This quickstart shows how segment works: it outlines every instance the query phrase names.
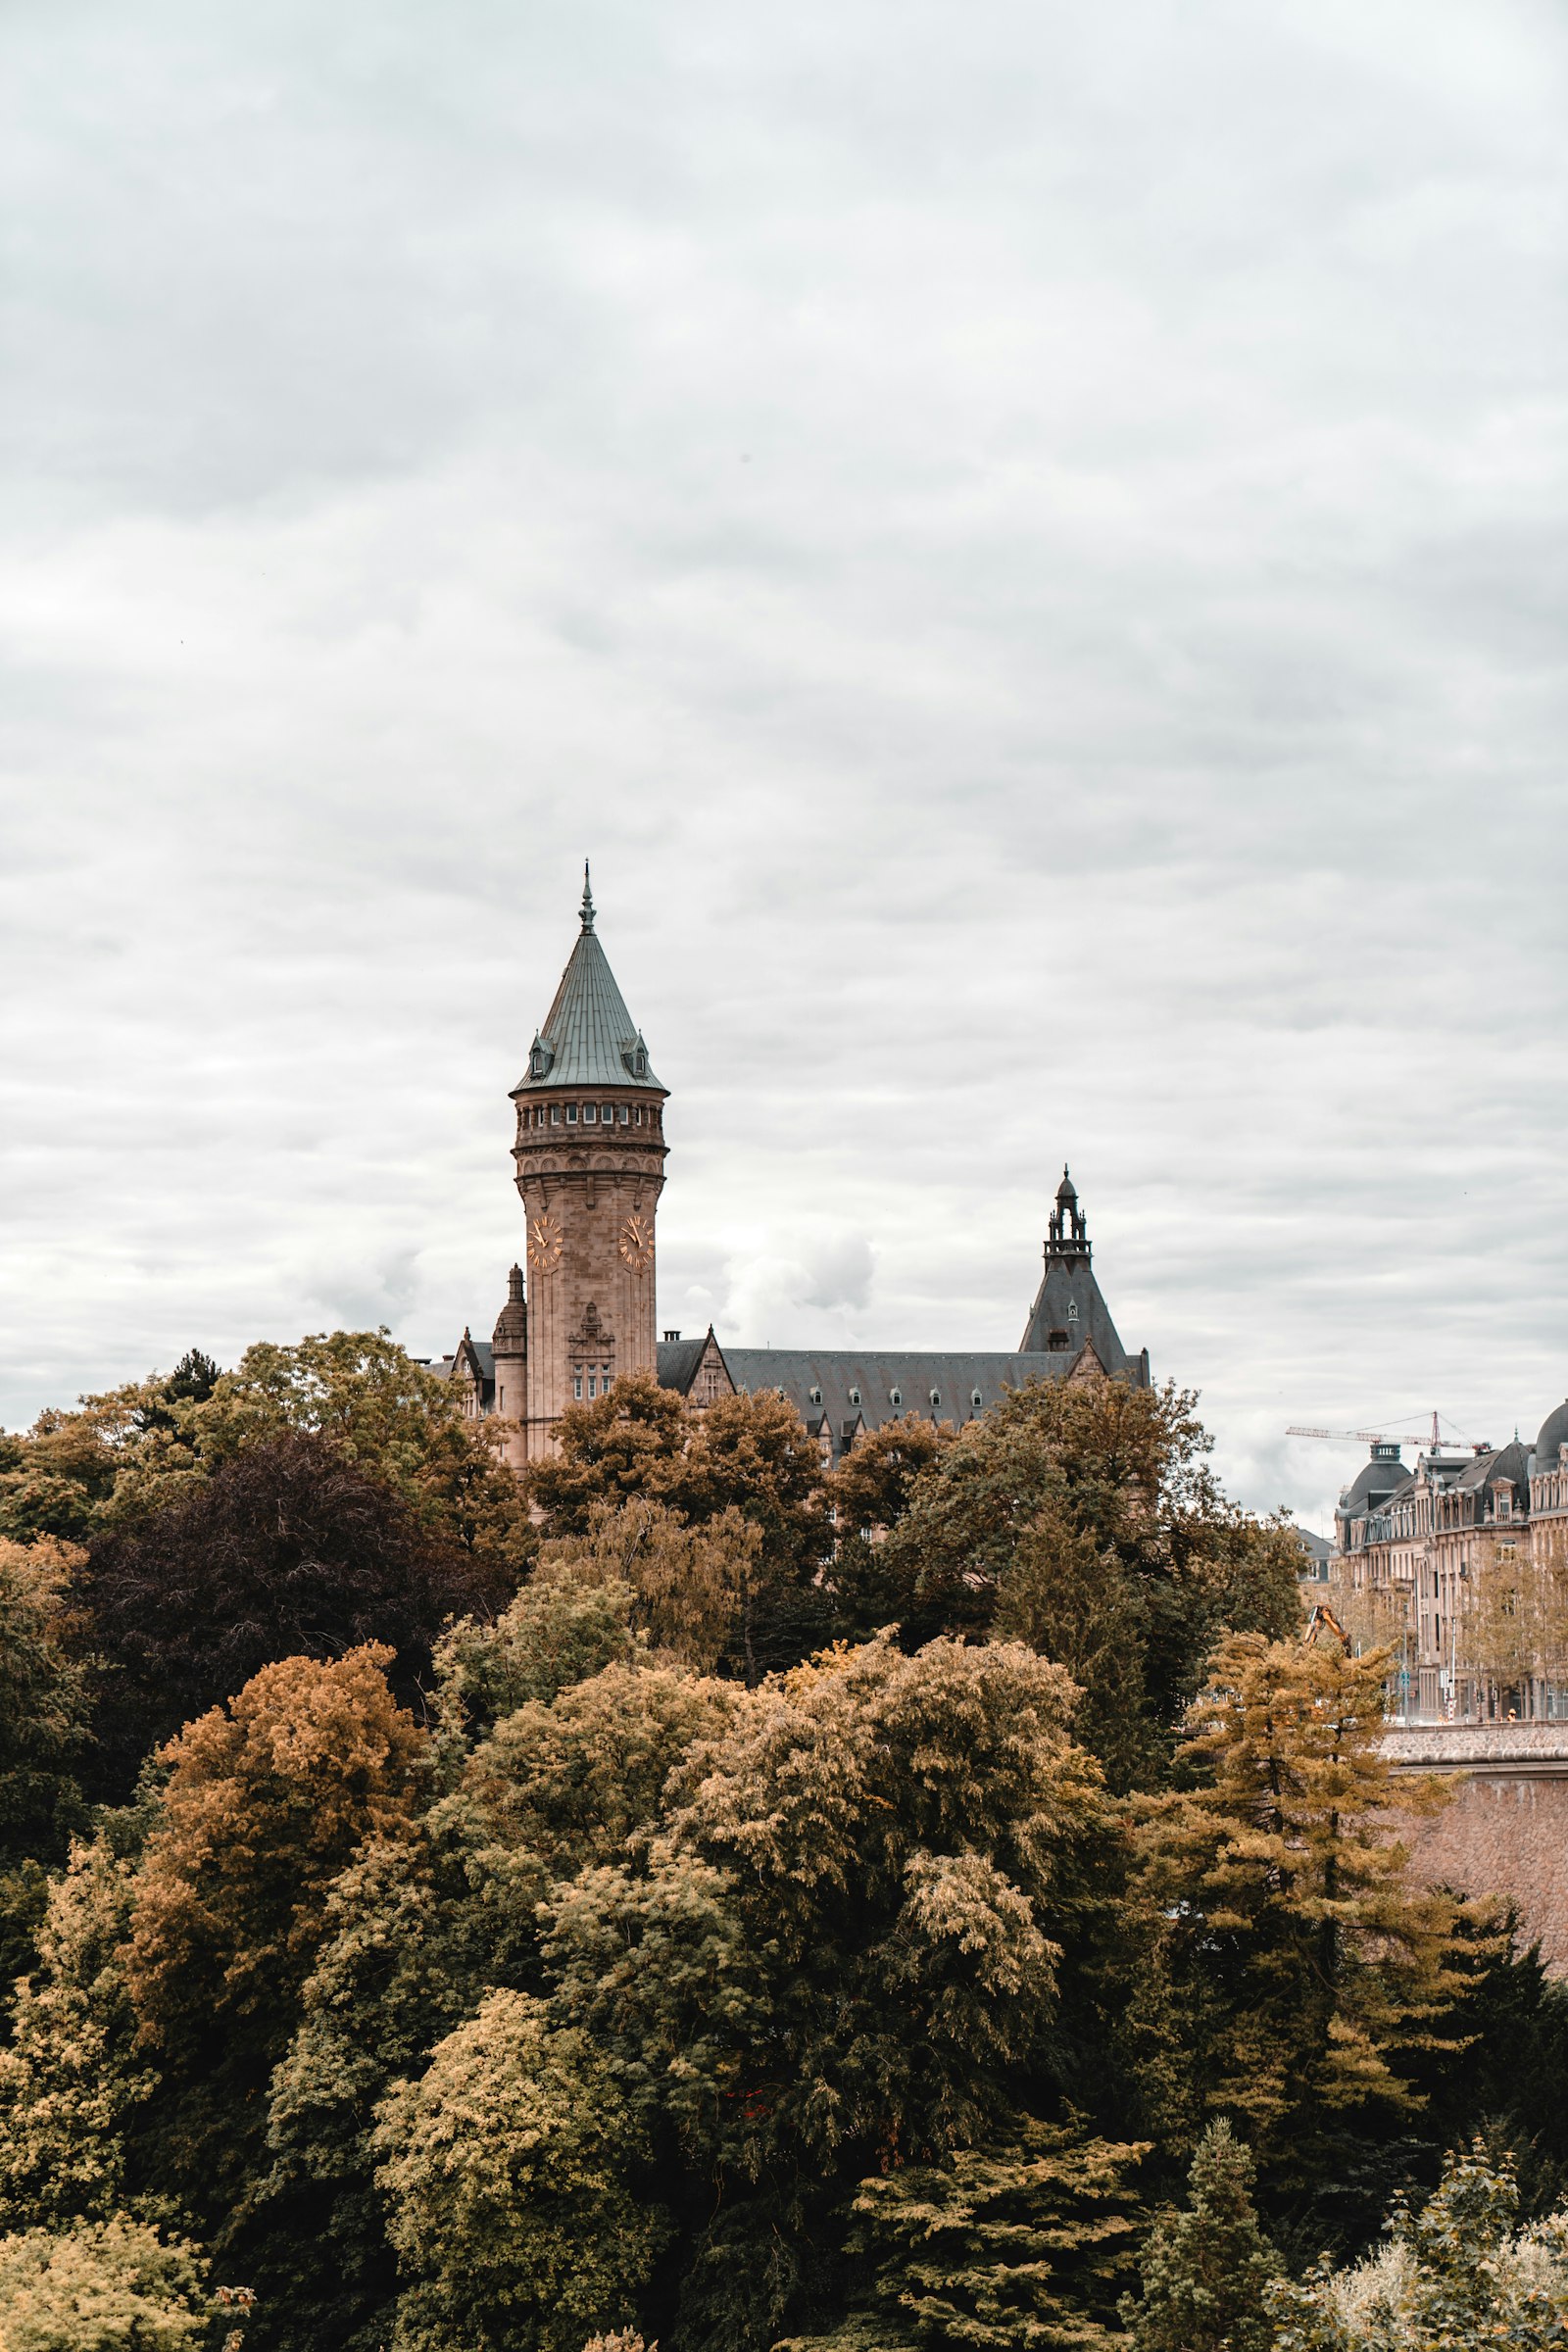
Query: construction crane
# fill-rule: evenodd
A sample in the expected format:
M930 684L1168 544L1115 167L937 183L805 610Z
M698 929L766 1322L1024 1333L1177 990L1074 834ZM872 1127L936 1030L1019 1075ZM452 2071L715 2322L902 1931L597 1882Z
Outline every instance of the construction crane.
M1369 1430L1338 1430L1302 1425L1290 1425L1284 1433L1289 1436L1340 1442L1374 1443L1400 1443L1396 1440L1382 1432Z
M1386 1432L1366 1429L1337 1430L1305 1425L1290 1425L1284 1433L1288 1436L1346 1443L1388 1444L1420 1444L1410 1433ZM1434 1409L1428 1447L1431 1452L1464 1450L1469 1443L1461 1438L1457 1443L1442 1440L1439 1413Z

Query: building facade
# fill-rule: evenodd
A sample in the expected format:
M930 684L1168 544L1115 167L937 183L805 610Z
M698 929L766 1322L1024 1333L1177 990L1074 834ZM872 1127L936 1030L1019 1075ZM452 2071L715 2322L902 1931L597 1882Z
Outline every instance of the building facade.
M1544 1420L1533 1446L1516 1438L1504 1446L1427 1447L1407 1466L1396 1444L1382 1441L1339 1501L1333 1579L1346 1624L1360 1642L1389 1640L1399 1657L1401 1712L1412 1721L1545 1720L1568 1716L1568 1410L1566 1401Z
M516 1467L551 1453L562 1410L604 1395L627 1372L650 1371L700 1410L726 1394L774 1392L793 1402L830 1467L861 1433L911 1412L956 1425L1031 1380L1113 1376L1147 1388L1151 1379L1148 1351L1125 1350L1098 1283L1085 1214L1065 1169L1048 1222L1041 1279L1016 1351L758 1349L723 1345L712 1328L697 1339L658 1328L656 1222L667 1152L663 1112L668 1099L604 956L586 871L578 936L512 1099L516 1113L513 1152L524 1212L524 1249L489 1342L476 1342L468 1329L439 1368L463 1389L466 1410L508 1420L507 1454Z

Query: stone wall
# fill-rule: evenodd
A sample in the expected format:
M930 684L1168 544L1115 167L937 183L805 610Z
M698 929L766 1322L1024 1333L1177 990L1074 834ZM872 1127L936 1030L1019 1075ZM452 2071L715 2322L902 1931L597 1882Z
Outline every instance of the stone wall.
M1544 1958L1554 1975L1568 1974L1568 1724L1521 1723L1414 1727L1390 1730L1385 1749L1400 1772L1433 1771L1464 1775L1454 1799L1441 1814L1411 1821L1407 1834L1413 1870L1430 1884L1445 1884L1470 1894L1506 1893L1518 1904L1529 1939L1540 1939Z

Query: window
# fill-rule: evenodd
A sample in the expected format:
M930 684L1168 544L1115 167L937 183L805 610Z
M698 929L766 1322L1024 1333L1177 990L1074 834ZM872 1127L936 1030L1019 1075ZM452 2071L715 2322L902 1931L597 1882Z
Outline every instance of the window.
M635 1113L635 1124L639 1126L644 1125L644 1111L643 1106L637 1105Z
M971 1404L973 1408L980 1409L982 1402L982 1395L980 1390L977 1388L971 1391Z
M814 1405L822 1405L822 1393L819 1387L812 1386L809 1391L809 1400Z
M566 1123L571 1124L577 1123L578 1113L578 1107L575 1103L566 1105Z
M902 1406L902 1392L896 1387L890 1391L890 1401L895 1408Z
M861 1400L859 1389L856 1387L852 1387L849 1392L848 1401L853 1405L859 1406Z
M614 1124L614 1105L607 1103L601 1106L600 1114L601 1122L608 1126Z
M595 1371L590 1371L587 1377L587 1394L590 1399L596 1397L598 1393L597 1375Z
M550 1124L553 1126L561 1123L561 1106L553 1103L550 1108Z
M629 1107L622 1103L619 1107L618 1122L622 1127L629 1125Z
M939 1407L941 1400L940 1392L934 1388L929 1393L929 1400L933 1408Z
M573 1392L574 1399L581 1401L583 1395L583 1378L580 1372L573 1376Z

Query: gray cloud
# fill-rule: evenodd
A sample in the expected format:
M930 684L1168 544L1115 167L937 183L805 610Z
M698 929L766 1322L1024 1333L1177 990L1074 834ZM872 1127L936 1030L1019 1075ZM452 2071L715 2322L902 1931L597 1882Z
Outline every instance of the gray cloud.
M664 1314L746 1338L1015 1344L1056 1168L1072 1157L1122 1336L1203 1392L1225 1470L1250 1501L1325 1508L1343 1457L1283 1440L1289 1419L1363 1422L1435 1403L1485 1436L1563 1393L1564 854L1564 34L1545 7L1159 6L717 6L283 5L247 20L170 0L137 11L31 4L0 25L4 547L1 554L0 1420L180 1353L383 1314L423 1352L491 1316L519 1235L504 1099L569 944L577 860L593 852L608 950L676 1100L661 1246Z

